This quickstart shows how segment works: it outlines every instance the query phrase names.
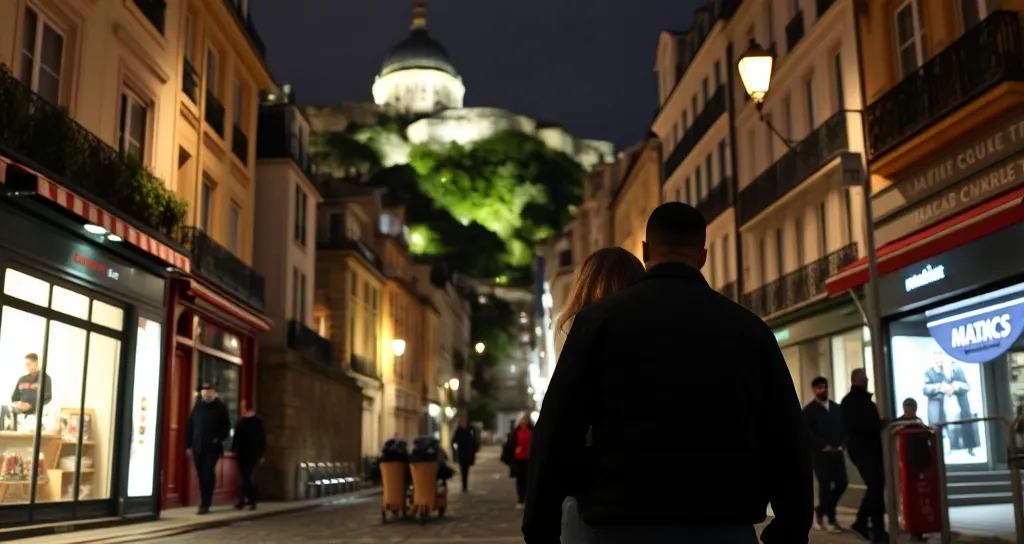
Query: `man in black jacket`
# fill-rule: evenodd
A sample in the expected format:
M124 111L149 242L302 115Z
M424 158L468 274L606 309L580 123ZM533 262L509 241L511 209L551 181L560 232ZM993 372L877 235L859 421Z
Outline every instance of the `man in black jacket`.
M467 414L463 413L459 418L458 427L455 432L452 441L455 457L460 469L462 488L463 493L468 493L468 481L470 468L475 464L475 457L478 445L476 431L469 423Z
M242 478L239 498L235 508L241 509L248 504L249 510L256 510L257 496L253 476L256 467L262 462L266 448L266 436L265 427L261 419L256 415L254 410L250 410L246 401L241 400L241 417L236 424L234 434L232 438L232 449L235 454Z
M842 532L836 518L837 505L848 484L844 453L846 438L839 404L830 400L828 380L824 377L816 377L811 383L815 398L804 407L804 414L811 436L814 469L818 482L819 504L815 511L815 529L836 533Z
M201 498L198 514L209 514L216 479L216 465L224 451L223 442L229 437L231 430L230 416L226 405L218 398L212 384L204 383L199 387L200 398L193 408L187 423L185 442L186 449L190 450L197 473Z
M884 515L885 511L884 496L885 476L881 435L883 424L871 394L867 390L868 380L864 368L857 368L851 374L851 390L841 402L841 409L843 421L847 434L847 448L852 462L860 474L867 487L855 520L850 528L865 538L877 542L889 542L888 535L884 526Z
M578 312L548 387L532 440L523 533L527 544L553 544L559 541L563 500L574 483L582 521L594 528L600 542L680 542L753 543L758 539L752 526L765 520L769 503L776 517L760 536L765 544L807 544L812 515L813 491L809 440L793 382L772 331L758 317L709 287L700 271L706 260L706 223L699 211L674 201L660 206L649 217L643 249L648 274L634 285ZM642 398L643 412L637 413L637 399ZM585 444L589 428L592 442L588 449ZM629 374L642 381L623 380Z

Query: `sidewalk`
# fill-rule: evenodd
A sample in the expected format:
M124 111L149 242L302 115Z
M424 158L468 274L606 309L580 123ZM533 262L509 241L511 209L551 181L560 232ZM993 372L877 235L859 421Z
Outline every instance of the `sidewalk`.
M83 530L62 534L20 539L24 544L108 544L137 542L230 525L234 523L305 511L328 505L340 505L380 494L380 488L371 488L344 494L308 500L286 502L269 502L261 503L256 511L236 510L230 506L217 506L206 516L197 516L195 507L185 507L166 510L161 512L161 520L116 526L101 529Z

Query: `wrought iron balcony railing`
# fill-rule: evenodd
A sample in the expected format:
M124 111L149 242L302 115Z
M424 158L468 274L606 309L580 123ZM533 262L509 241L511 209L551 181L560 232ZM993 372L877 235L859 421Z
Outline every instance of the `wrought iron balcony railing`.
M722 285L718 290L718 291L732 300L738 302L737 283L734 281Z
M718 184L711 188L707 195L696 205L696 209L701 212L708 224L713 221L726 210L733 206L734 201L733 197L732 180L728 178L723 178Z
M318 233L317 238L317 250L330 250L353 251L359 254L369 262L373 266L380 269L382 265L381 259L374 250L361 240L352 238L343 232L332 232L328 230L321 229Z
M187 210L187 206L166 189L164 182L154 176L138 161L124 156L74 120L64 111L32 91L4 68L0 66L0 152L42 173L73 191L142 228L152 229L146 234L170 237L176 232Z
M204 119L218 135L225 138L225 110L223 106L215 95L211 90L207 89L206 94L206 98Z
M240 0L224 0L237 21L250 40L260 57L265 58L266 54L266 48L254 24L251 14L248 10L243 10Z
M367 377L374 379L381 379L381 372L376 362L368 358L352 354L350 361L350 367L352 371Z
M827 292L826 279L857 260L858 254L856 243L852 243L817 260L764 285L756 290L744 294L742 304L761 317L765 317L799 305Z
M835 0L816 0L816 6L817 18L820 19L835 2Z
M232 134L232 153L244 164L248 165L248 151L249 145L247 136L237 124L234 124Z
M183 61L182 91L186 94L194 104L199 104L199 97L200 77L198 72L187 57Z
M300 322L295 320L288 321L287 339L288 347L299 353L305 358L328 367L332 364L332 343L315 332Z
M726 86L719 87L712 97L676 146L665 161L664 176L663 182L668 179L712 127L717 120L726 112Z
M912 137L956 111L996 85L1008 81L1024 81L1024 43L1019 16L1016 12L996 11L956 40L866 108L865 114L868 136L868 155L871 160L878 159Z
M178 242L192 254L192 272L214 283L261 312L265 307L265 280L263 276L242 261L228 249L218 243L202 230L194 227L185 227L180 230Z
M164 34L165 28L165 24L166 4L165 0L134 0L135 4L142 13L153 25L161 34Z
M764 171L749 185L740 191L737 199L739 224L746 224L786 194L849 148L848 140L847 115L857 115L843 110L828 119L791 150Z
M804 12L802 10L798 10L792 19L787 24L785 28L787 43L787 53L793 50L794 48L804 36L805 34Z

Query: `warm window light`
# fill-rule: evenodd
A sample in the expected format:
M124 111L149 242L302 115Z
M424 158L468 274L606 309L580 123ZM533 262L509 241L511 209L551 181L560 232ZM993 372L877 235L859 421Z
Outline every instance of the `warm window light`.
M460 382L458 378L452 378L449 382L449 386L452 391L458 391L460 384Z
M773 56L771 52L765 49L751 39L748 50L740 58L737 65L741 80L747 93L754 102L758 104L762 103L769 89L773 65Z
M108 232L104 227L89 223L84 226L85 230L90 233L100 235L105 234Z
M481 354L485 351L486 347L484 343L482 342L477 342L474 347L475 351L477 354Z
M405 340L401 339L393 339L391 344L393 355L401 357L404 353L406 348L406 344Z

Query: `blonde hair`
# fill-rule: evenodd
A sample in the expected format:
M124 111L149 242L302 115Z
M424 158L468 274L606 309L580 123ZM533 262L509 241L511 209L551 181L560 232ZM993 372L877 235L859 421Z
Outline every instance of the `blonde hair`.
M557 321L558 330L564 333L569 322L586 306L602 299L628 286L640 278L645 272L643 264L630 252L620 247L598 249L585 260L577 273L564 307Z

